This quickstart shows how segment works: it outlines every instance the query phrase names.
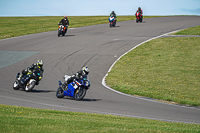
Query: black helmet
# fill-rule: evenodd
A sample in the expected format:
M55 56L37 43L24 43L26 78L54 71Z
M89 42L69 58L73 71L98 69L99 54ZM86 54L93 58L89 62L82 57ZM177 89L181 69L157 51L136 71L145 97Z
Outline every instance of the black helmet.
M141 7L138 7L139 10L141 10Z
M87 67L83 67L82 70L84 74L88 75L89 73L89 68Z

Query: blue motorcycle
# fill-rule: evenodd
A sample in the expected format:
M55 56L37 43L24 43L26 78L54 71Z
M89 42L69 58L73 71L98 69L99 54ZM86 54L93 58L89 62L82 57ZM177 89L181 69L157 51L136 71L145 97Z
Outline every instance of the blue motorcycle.
M64 82L58 81L59 85L59 86L56 93L57 98L63 98L64 96L68 96L74 98L76 100L81 100L85 97L86 93L86 92L89 88L90 86L90 82L88 78L84 78L80 79L75 79L70 83L69 83L67 87L66 85L65 87ZM70 76L65 75L65 82L66 80L66 79L70 77Z
M109 26L111 27L115 27L116 23L116 18L113 17L115 16L111 16L108 18L109 22Z

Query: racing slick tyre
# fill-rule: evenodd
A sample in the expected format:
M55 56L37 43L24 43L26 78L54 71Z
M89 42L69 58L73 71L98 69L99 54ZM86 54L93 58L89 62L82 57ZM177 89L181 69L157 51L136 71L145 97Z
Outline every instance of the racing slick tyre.
M60 37L60 33L61 34L59 30L58 31L58 37Z
M19 90L20 88L18 81L15 81L13 84L13 89L15 90Z
M30 92L35 86L36 82L34 79L30 79L28 83L26 85L25 90L26 92Z
M86 94L86 89L81 87L79 87L79 88L75 90L74 99L78 101L78 100L82 100Z
M64 93L63 89L60 87L59 87L56 93L56 97L59 98L63 98L64 97L63 93Z

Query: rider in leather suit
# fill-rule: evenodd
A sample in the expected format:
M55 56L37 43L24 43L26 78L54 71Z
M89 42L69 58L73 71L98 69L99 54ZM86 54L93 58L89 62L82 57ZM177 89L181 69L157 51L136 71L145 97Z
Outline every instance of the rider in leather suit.
M26 69L22 70L22 72L21 76L19 72L18 74L20 78L22 78L26 79L25 76L29 73L36 72L34 71L39 71L41 75L39 75L41 76L37 78L39 78L38 81L40 81L43 75L44 70L43 67L43 61L42 60L38 60L37 63L32 64L31 66ZM39 84L39 82L36 83Z
M69 21L67 16L63 16L65 17L58 23L61 24L65 27L65 34L67 31L67 25L69 25Z
M114 16L115 20L117 17L114 11L112 11L110 15L110 16Z
M73 75L64 82L63 86L64 90L68 85L68 84L74 80L74 79L78 79L87 78L87 76L89 73L89 68L87 67L83 67L82 69L75 74Z
M142 7L138 7L137 11L135 12L141 12L139 13L143 14L143 12L141 8Z

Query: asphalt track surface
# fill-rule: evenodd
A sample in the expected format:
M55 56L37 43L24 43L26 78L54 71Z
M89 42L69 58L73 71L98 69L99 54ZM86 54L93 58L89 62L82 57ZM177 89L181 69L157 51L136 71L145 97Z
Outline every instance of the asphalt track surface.
M102 80L112 64L116 61L118 57L137 45L147 40L166 33L198 25L200 24L200 16L181 16L179 17L172 17L152 18L144 19L144 23L136 23L135 20L120 22L118 22L116 28L109 28L108 24L104 24L71 29L68 32L65 37L57 37L57 31L29 35L8 39L0 40L0 67L0 104L12 105L30 107L35 108L69 111L93 113L108 114L131 117L152 119L166 121L190 123L200 123L200 109L196 108L169 104L154 101L150 99L127 96L120 94L108 89L102 85ZM68 97L61 99L56 98L56 91L58 87L58 80L62 80L62 77L66 74L70 75L80 70L82 66L88 66L90 69L90 76L91 86L85 97L82 101L76 101ZM39 86L36 86L32 92L26 92L18 90L13 90L12 86L16 76L17 72L21 72L22 69L27 67L39 59L44 60L44 76ZM29 57L26 52L31 52ZM17 50L21 55L16 54Z

